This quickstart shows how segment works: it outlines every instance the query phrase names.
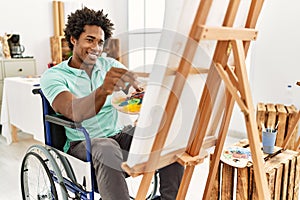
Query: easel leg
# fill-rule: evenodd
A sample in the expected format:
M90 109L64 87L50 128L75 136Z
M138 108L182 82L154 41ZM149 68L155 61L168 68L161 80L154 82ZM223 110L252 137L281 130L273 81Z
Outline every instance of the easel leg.
M185 199L185 197L187 193L190 182L194 171L195 166L186 166L183 176L178 193L176 199L176 200L180 200Z
M300 135L297 142L296 141L295 149L293 150L297 151L300 151Z
M222 123L222 126L220 130L220 134L218 140L218 142L215 149L212 160L206 185L202 199L206 200L210 199L210 196L213 186L218 170L219 163L220 161L220 157L222 152L226 137L233 109L235 103L232 97L226 89L226 105L224 113L226 113L224 116Z
M147 192L150 186L151 181L154 175L154 171L152 172L147 172L143 174L143 177L141 182L142 184L140 186L136 197L135 200L142 200L146 199Z
M270 199L270 194L268 186L267 179L264 167L262 154L260 146L260 142L259 137L255 115L255 111L252 100L251 96L250 87L248 81L245 60L245 58L243 42L238 40L233 40L232 43L233 47L233 51L236 67L236 74L239 80L239 91L241 95L241 99L244 101L245 105L248 109L248 112L244 112L244 114L249 142L251 152L253 161L254 175L259 197L259 199L266 199L264 200Z
M17 134L18 128L16 126L12 125L11 124L11 128L12 132L11 131L12 137L12 142L17 142L18 141L18 137Z

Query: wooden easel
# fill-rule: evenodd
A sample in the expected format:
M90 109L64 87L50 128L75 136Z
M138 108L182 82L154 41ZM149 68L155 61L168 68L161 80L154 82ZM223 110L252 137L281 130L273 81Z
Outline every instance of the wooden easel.
M219 135L217 141L204 193L203 199L210 199L210 193L217 171L233 108L236 101L244 114L248 137L253 160L254 173L259 199L270 199L266 175L264 169L263 161L255 116L255 111L253 106L249 84L247 77L245 58L251 41L256 39L257 33L254 29L264 1L262 0L252 0L249 11L245 28L232 28L240 4L240 0L231 0L228 6L222 27L209 27L205 25L213 0L201 0L189 36L190 40L187 43L183 55L176 73L175 80L165 108L165 121L160 124L159 132L157 134L147 164L141 167L143 176L136 199L140 200L145 199L145 197L155 170L162 166L161 162L164 162L160 155L165 143L185 81L192 67L189 60L192 60L196 52L196 46L191 43L203 40L217 40L217 44L213 58L213 63L210 67L205 85L190 136L189 145L185 148L185 153L177 157L176 153L171 153L175 160L185 166L184 174L177 197L178 200L184 200L186 195L193 172L195 167L198 163L202 162L204 158L200 156L200 151L203 147L205 135L218 90L222 80L225 84L226 88L226 102ZM231 51L233 52L235 64L234 69L227 64ZM123 168L132 175L132 170L124 163Z

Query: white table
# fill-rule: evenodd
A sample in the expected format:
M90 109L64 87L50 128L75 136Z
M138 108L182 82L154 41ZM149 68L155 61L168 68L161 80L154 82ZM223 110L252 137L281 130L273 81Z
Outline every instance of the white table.
M4 79L2 106L1 117L2 130L2 134L6 139L8 144L12 143L17 141L17 129L19 129L26 133L33 134L34 139L44 142L44 133L42 111L42 102L40 96L32 94L32 89L37 88L39 83L39 78L8 77Z

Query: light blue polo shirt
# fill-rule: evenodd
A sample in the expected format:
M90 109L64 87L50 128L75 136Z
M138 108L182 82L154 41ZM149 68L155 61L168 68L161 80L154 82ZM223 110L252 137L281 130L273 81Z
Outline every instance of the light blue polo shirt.
M53 101L58 94L64 91L69 91L77 97L79 98L84 97L92 93L96 89L102 85L107 72L112 67L126 68L121 63L111 58L100 57L93 69L91 79L84 70L73 68L67 65L70 59L65 61L45 71L42 76L40 82L43 93L52 106ZM107 97L107 98L105 103L100 111L93 117L82 122L83 127L87 129L91 138L110 137L120 132L123 127L117 124L118 118L117 110L111 105L111 95ZM66 130L67 141L64 147L64 152L68 151L71 141L85 140L83 133L79 131L68 128L65 128Z

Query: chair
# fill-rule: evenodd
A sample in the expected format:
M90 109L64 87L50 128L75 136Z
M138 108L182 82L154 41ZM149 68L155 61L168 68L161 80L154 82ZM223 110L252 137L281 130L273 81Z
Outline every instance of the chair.
M87 130L78 123L68 119L62 115L56 114L43 94L40 88L38 88L31 91L35 94L39 94L42 98L45 141L45 145L34 145L30 147L24 157L21 168L21 186L23 199L88 199L93 200L98 191L95 177L95 173L92 162L91 153L91 142ZM81 131L85 137L87 145L86 149L87 161L82 161L74 157L63 152L63 147L66 141L65 128L63 127L67 127ZM156 195L158 178L156 173L152 182L152 186L146 199L151 199ZM76 173L75 166L81 169L89 169L87 174L82 175L82 183L79 183ZM134 200L134 193L136 193L139 185L139 181L133 179L127 183L136 185L135 190L130 193L130 198Z

